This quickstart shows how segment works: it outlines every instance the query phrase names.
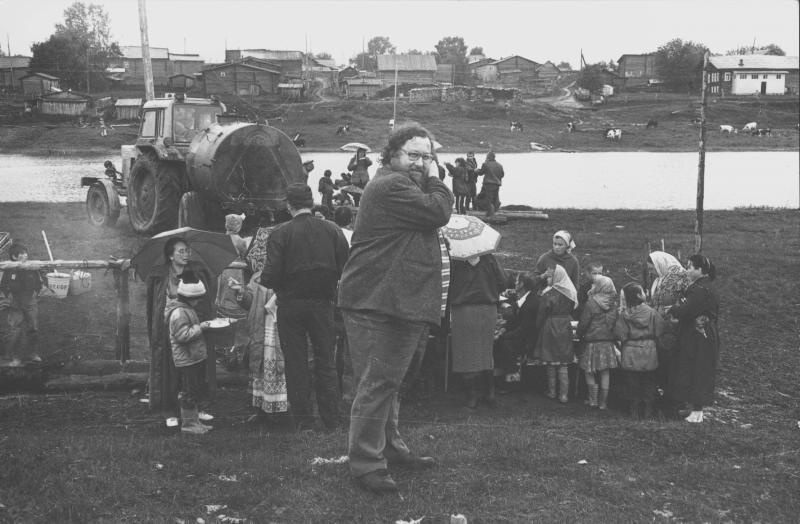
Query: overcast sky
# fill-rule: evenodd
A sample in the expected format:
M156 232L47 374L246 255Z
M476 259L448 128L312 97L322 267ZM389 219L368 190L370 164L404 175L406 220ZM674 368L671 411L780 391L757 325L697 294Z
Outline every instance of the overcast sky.
M578 68L581 48L588 62L616 60L623 54L649 52L675 37L700 42L719 54L741 45L776 43L790 55L799 55L798 0L570 0L552 1L536 0L430 1L416 0L330 1L226 0L147 0L150 46L167 47L173 52L199 53L207 62L223 62L225 49L257 48L328 52L342 65L374 36L387 36L401 53L409 49L431 50L443 36L462 36L469 47L480 46L493 59L517 54L539 62L566 61ZM30 44L47 39L73 0L0 0L0 35L3 51L15 54L30 55ZM122 45L139 45L138 0L96 0L110 15L112 37Z

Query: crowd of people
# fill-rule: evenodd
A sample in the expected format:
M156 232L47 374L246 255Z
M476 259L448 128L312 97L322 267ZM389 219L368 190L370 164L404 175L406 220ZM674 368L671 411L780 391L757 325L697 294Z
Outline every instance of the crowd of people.
M463 214L472 201L469 173L477 165L472 154L446 167L454 180L455 195L441 179L430 133L418 124L394 129L380 157L380 166L371 180L362 151L350 161L361 190L354 226L350 207L338 207L331 217L327 206L314 206L312 189L304 182L287 187L287 212L281 224L261 224L247 243L240 235L244 216L227 215L225 227L240 260L216 277L203 265L191 260L192 246L185 238L172 237L163 246L164 263L147 273L147 326L150 344L149 405L186 434L203 434L211 429L204 393L208 380L214 377L216 358L212 333L215 315L232 322L230 344L247 355L253 421L288 412L297 431L331 431L342 425L348 428L349 468L362 487L379 493L398 490L389 470L396 467L427 468L437 464L433 457L413 452L401 436L399 421L401 390L426 373L432 341L449 340L450 370L462 379L466 409L476 409L480 401L494 406L497 391L509 391L530 376L525 370L544 368L542 388L547 398L566 404L578 389L571 387L570 369L580 369L586 385L586 405L607 410L610 391L618 390L633 417L651 417L660 398L676 408L686 408L685 421L703 422L703 410L712 400L719 346L717 323L719 300L712 284L717 268L702 254L691 255L685 267L673 256L660 250L649 254L648 265L655 278L647 290L635 282L625 283L619 291L600 263L588 262L582 274L572 235L564 229L553 234L552 245L528 271L514 271L502 267L490 251L463 260L450 257L448 238L442 232L454 210ZM0 288L19 306L33 332L36 328L34 289L40 285L22 271L5 271ZM482 168L485 196L493 209L503 175L502 167L490 152ZM24 247L11 248L13 260L24 260Z

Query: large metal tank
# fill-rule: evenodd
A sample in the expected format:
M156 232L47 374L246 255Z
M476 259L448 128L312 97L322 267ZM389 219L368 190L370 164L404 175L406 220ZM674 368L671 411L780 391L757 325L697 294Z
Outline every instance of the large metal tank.
M224 124L214 124L196 136L191 143L186 163L191 189L199 192L205 199L220 203L223 208L236 212L251 211L276 211L285 208L286 189L289 184L306 181L307 177L298 150L289 137L278 129L263 125L243 123Z

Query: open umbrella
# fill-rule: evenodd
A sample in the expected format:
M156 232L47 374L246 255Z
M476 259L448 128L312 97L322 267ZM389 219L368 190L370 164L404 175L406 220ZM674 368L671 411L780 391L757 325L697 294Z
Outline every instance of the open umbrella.
M434 151L441 149L443 146L438 141L434 140L432 142L432 147Z
M363 194L363 189L357 186L350 184L352 185L348 185L341 188L341 191L352 194Z
M342 146L339 148L341 151L352 152L357 152L358 149L363 149L367 152L371 152L371 148L365 144L356 142L352 142Z
M166 262L163 254L165 244L170 238L179 237L186 241L191 250L190 260L202 263L214 274L218 275L236 259L238 254L230 237L221 233L212 232L186 227L163 232L150 238L131 260L131 266L135 267L137 274L145 280L151 269Z
M447 225L440 229L449 242L451 259L465 260L495 251L499 243L501 237L500 233L475 216L453 214Z

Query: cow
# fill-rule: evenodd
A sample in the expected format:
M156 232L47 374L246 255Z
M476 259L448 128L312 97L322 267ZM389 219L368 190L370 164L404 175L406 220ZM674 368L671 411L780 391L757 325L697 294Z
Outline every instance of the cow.
M574 122L571 121L567 123L567 129L569 133L571 133L577 131L577 124Z
M655 128L658 126L658 122L654 119L649 119L647 123L646 124L646 129Z
M742 132L751 132L757 130L757 122L749 122L751 123L747 123L742 129Z
M738 134L738 130L731 125L720 125L720 133L734 134Z
M771 138L771 128L758 128L752 132L753 135L758 136L770 136Z
M510 123L510 129L513 133L513 131L517 131L522 132L524 129L522 122L512 121Z
M343 125L339 126L336 131L336 135L344 135L349 134L350 128L350 123L348 122Z
M297 133L293 135L292 140L295 146L299 148L304 147L306 146L306 142L304 138L302 136L300 132L297 132Z
M603 135L605 139L620 141L622 134L622 130L618 128L609 128L604 131L604 135Z

